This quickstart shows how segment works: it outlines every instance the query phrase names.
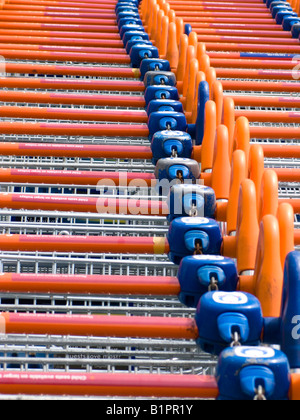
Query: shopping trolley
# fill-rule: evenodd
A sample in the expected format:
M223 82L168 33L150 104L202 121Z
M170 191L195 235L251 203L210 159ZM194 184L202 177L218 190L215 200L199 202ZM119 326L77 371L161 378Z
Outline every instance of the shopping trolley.
M6 293L3 297L2 302L8 312L1 315L1 330L9 334L5 336L3 364L5 369L2 376L4 392L19 393L40 393L43 386L46 394L60 393L58 382L68 387L68 393L77 395L86 393L101 394L133 395L137 394L145 396L156 395L182 397L217 397L216 381L208 375L216 365L216 359L207 355L208 343L201 328L201 306L198 310L194 319L195 309L188 309L178 303L177 295L180 290L176 276L177 268L165 258L165 253L170 250L174 256L179 252L176 241L172 240L172 235L169 230L168 242L165 237L167 230L166 218L159 213L156 217L143 216L107 215L68 212L66 195L71 196L72 206L77 204L76 211L79 207L80 197L74 198L74 193L88 198L89 212L91 207L95 209L95 202L89 199L96 197L96 180L103 178L118 179L120 175L116 170L115 162L72 160L68 162L53 158L46 145L29 145L33 135L38 135L33 140L36 144L36 138L46 137L46 142L50 144L56 143L56 153L58 153L57 143L63 149L63 143L67 145L71 134L73 153L74 153L76 135L82 136L76 142L99 145L99 136L107 136L106 142L110 145L110 138L121 152L121 140L116 139L116 133L123 136L123 144L127 145L129 141L126 137L133 133L139 138L151 134L151 124L148 120L148 127L144 124L146 120L140 121L140 125L132 124L86 124L66 123L63 117L72 118L75 114L89 118L97 114L100 119L112 115L111 111L107 112L97 112L79 109L78 111L54 108L50 111L45 107L20 107L15 103L2 108L8 118L2 125L1 129L5 136L4 140L8 149L23 149L25 145L17 147L11 144L16 135L20 136L18 140L26 138L27 149L43 148L48 159L37 160L27 159L30 153L18 152L18 159L8 160L7 167L2 169L3 201L7 203L9 208L14 207L11 211L3 210L3 234L0 239L3 244L2 257L4 272L13 272L12 276L4 278L3 287L9 290L11 281L15 284L17 294ZM237 211L237 236L224 238L224 249L231 253L233 241L237 243L238 251L245 253L244 245L259 234L260 246L257 251L264 253L266 240L273 244L271 253L263 258L264 264L258 259L255 267L242 267L245 261L241 261L240 254L233 256L237 258L241 283L252 292L251 285L253 278L261 279L264 275L264 268L275 256L284 257L297 237L297 233L290 225L290 215L294 217L289 205L277 215L276 198L270 206L270 189L275 186L278 194L278 188L272 171L267 171L262 183L255 183L248 179L237 179L237 184L241 183L241 196ZM200 149L199 144L203 140L198 135L201 122L201 106L207 101L204 114L210 113L209 126L217 126L217 146L214 160L208 168L212 170L212 174L205 173L203 164L201 177L207 185L213 186L218 200L229 200L231 163L228 159L228 146L229 142L228 129L220 124L221 111L223 107L223 99L219 84L214 81L211 73L212 89L207 98L203 101L200 90L197 98L201 103L200 109L190 104L187 99L193 95L193 84L188 83L189 79L178 80L178 87L182 89L183 96L182 103L192 111L191 119L197 117L196 132L197 145L193 149L194 156L201 152L201 160L203 150L211 151L214 147L204 147L204 138ZM145 298L133 297L127 298L107 297L95 299L89 295L83 298L82 293L89 294L91 289L85 291L76 289L75 283L71 296L64 291L69 290L70 276L82 283L82 275L86 276L91 283L96 280L95 275L109 283L106 289L100 289L108 292L121 279L111 278L112 274L121 276L137 294L141 293L135 287L134 282L146 281L145 276L154 275L158 282L156 294L160 295L160 287L169 282L168 289L173 291L174 297ZM238 142L236 164L231 168L236 170L244 154L248 162L250 144L247 140L247 130L251 132L251 137L260 139L270 138L283 138L295 136L288 127L277 126L278 113L270 119L273 126L267 129L261 126L249 128L242 112L238 109L233 117L240 117L233 125L238 132L236 138L231 139L233 147ZM109 192L119 198L121 192L125 190L128 195L136 193L136 187L129 189L127 184L136 176L145 183L138 189L140 194L142 190L148 199L153 192L149 190L150 181L156 179L150 171L155 169L149 165L149 172L139 176L139 170L145 168L143 163L123 162L123 154L117 167L117 171L130 168L125 185L116 185ZM185 35L179 38L175 32L176 26L172 19L176 20L175 12L168 11L168 3L163 3L162 8L167 16L160 14L163 33L170 18L171 22L168 28L168 40L166 52L173 70L178 57L178 66L181 55L171 48L183 39L182 46L186 40ZM83 60L82 53L74 53L67 47L64 53L50 52L51 48L45 48L46 52L32 48L30 54L23 52L21 48L16 48L13 52L2 49L4 57L18 60L25 58L51 60L55 57L60 59L66 55L73 60ZM286 359L274 351L273 355L261 353L263 357L277 358L277 363L281 368L281 378L285 377L285 383L281 382L281 391L275 396L285 399L289 385ZM75 17L64 19L51 18L35 14L27 28L41 29L40 22L63 22L65 31L69 29L67 25L71 22L81 23ZM245 226L249 220L255 222L253 217L260 208L256 203L256 191L262 191L261 203L266 205L259 216L265 215L260 228L254 225ZM155 26L152 22L156 19L154 4L144 2L140 10L149 12L150 20L146 19L149 33L155 37ZM9 13L4 13L5 28L25 28L24 20L19 16L12 18ZM262 24L272 24L268 14L263 10L252 12L250 7L243 12L248 13L247 18L260 18ZM93 53L89 52L86 61L96 60L108 62L113 59L109 56L101 56L99 51ZM197 74L197 63L187 60L188 68L187 75L193 71L197 76L198 82L203 81L203 74ZM297 171L285 171L282 175L277 171L280 180L297 180ZM147 375L124 375L110 376L107 372L115 372L119 369L130 373L134 371L147 372ZM33 123L25 120L10 122L9 118L12 114L18 118L26 118L32 111L38 119ZM95 30L94 24L102 23L84 15L84 19L90 19L81 30ZM219 201L216 207L222 214L219 221L223 222L227 203ZM259 301L255 301L254 306L258 320L255 331L260 335L259 327L261 323L259 312ZM21 284L24 280L32 285L32 290L23 297ZM216 235L218 241L222 239L220 228L217 222L211 222L211 229L220 233ZM108 359L102 364L90 362L104 352ZM52 292L45 295L41 294L41 275L47 283L47 290ZM282 114L286 124L295 124L296 113L292 116ZM257 279L258 287L253 293L258 297L265 297L263 288ZM200 347L204 345L206 353L202 353L193 343L200 333ZM282 283L283 274L280 260L279 264L273 266L275 270L280 267L277 277ZM37 82L29 85L37 87L42 83L45 88L50 81L41 81L38 75ZM188 224L196 224L198 229L203 220L190 218ZM253 359L255 350L258 359L261 349L247 350ZM262 399L265 395L259 386L255 396ZM113 329L121 339L107 338ZM177 372L179 367L181 387L177 383L178 376L166 374ZM55 121L41 121L49 112ZM118 59L124 66L129 61L120 54ZM119 294L123 295L125 286L119 284L117 289ZM221 9L221 23L226 22L226 13ZM87 359L78 355L78 345L83 351L84 355L88 355ZM62 85L56 80L51 86L58 90ZM24 95L22 100L18 92L13 100L27 101ZM257 245L252 243L251 261L253 265L253 255ZM115 364L110 361L117 352L119 358ZM165 375L148 375L154 372L154 366L158 366L156 371ZM204 62L209 63L206 57L213 58L205 54L200 54ZM134 114L127 111L125 117L126 122ZM83 389L78 383L87 380L87 386ZM206 129L206 138L211 139L213 134ZM187 48L189 56L193 58L193 48ZM25 213L21 203L26 201L28 207ZM188 352L188 363L180 357ZM57 283L63 279L63 293ZM286 237L278 235L284 231L288 225ZM94 136L93 141L89 142L84 136ZM247 270L254 268L254 275L248 275ZM262 47L255 46L254 51L262 52ZM11 83L17 82L24 86L24 80L19 79ZM93 169L105 167L105 173ZM261 148L251 148L261 155ZM37 207L36 202L43 203L43 209ZM270 307L271 315L279 309ZM222 384L218 383L221 396L223 392ZM160 52L165 46L162 41L159 46ZM239 355L241 361L244 356L242 348ZM107 32L114 33L113 24ZM273 162L267 161L268 166L275 167ZM242 11L235 13L240 20ZM182 22L179 18L177 25L182 28ZM175 221L172 226L183 227ZM90 389L97 383L97 391ZM253 47L240 47L247 51ZM236 393L232 398L239 398L240 394ZM228 45L224 43L221 48L227 49ZM288 222L284 225L287 214L289 214ZM256 118L261 118L260 113L255 113ZM63 200L59 199L60 193L64 194ZM156 203L161 212L163 206ZM120 253L126 247L127 254ZM146 255L135 255L141 252L146 252ZM196 38L191 31L190 39ZM158 355L164 359L157 362ZM81 374L78 370L83 370L88 373ZM158 21L160 12L156 8ZM297 52L297 46L290 49ZM198 49L203 53L203 45ZM232 113L227 121L232 121ZM178 360L174 365L174 355ZM198 373L206 373L202 378ZM77 84L71 81L68 86ZM256 338L251 344L260 341ZM143 357L140 361L137 352ZM61 366L64 373L58 372ZM144 112L138 114L145 118ZM35 157L40 157L36 150ZM19 204L11 205L16 200ZM251 226L256 228L251 233ZM242 236L247 231L247 238ZM17 62L18 67L24 64ZM132 360L139 362L133 365ZM213 101L217 105L214 110ZM109 308L107 313L103 307ZM22 373L22 369L30 371ZM26 79L25 86L30 82ZM99 223L102 229L99 233ZM92 252L87 254L87 248ZM268 313L265 307L263 313ZM222 366L217 368L222 372ZM33 381L39 386L39 391ZM59 115L63 116L58 122ZM99 336L92 338L88 335ZM230 12L231 19L234 12ZM207 20L208 13L204 13ZM85 85L81 82L77 86ZM161 202L158 196L157 203ZM77 296L76 291L82 294ZM123 317L124 313L130 316ZM113 344L113 353L110 352ZM253 155L251 162L255 161ZM242 300L247 295L242 295ZM234 46L234 50L240 46ZM144 316L138 316L141 312ZM133 74L138 75L137 71Z
M117 26L115 10L116 2L86 4L78 3L78 14L73 5L50 12L42 12L43 2L34 6L11 4L1 11L2 55L5 59L5 75L1 78L4 108L8 111L1 120L2 171L16 171L16 178L2 179L1 186L3 237L12 238L24 234L39 239L77 240L81 243L102 239L109 245L120 239L115 249L107 253L107 247L91 250L87 244L76 251L56 250L1 250L2 279L20 280L16 290L4 286L1 296L2 310L11 313L51 314L89 317L101 315L113 319L149 319L158 317L167 320L174 318L192 320L196 309L184 307L178 300L179 284L176 276L177 268L161 250L168 229L166 200L151 187L154 169L148 137L148 116L145 110L144 85L139 67L132 68ZM81 379L87 374L117 373L194 374L212 373L217 360L200 351L191 337L136 338L128 332L95 336L75 335L69 330L67 334L3 334L1 346L1 367L4 373L12 369L15 373L29 371L58 374L77 373ZM74 394L96 395L86 388ZM131 250L125 245L128 239L136 244ZM135 214L130 213L138 200L139 205ZM140 178L144 183L135 185L132 181ZM103 394L115 393L105 386ZM171 386L171 379L166 376L167 386ZM25 279L25 291L19 288ZM21 11L28 6L31 13Z

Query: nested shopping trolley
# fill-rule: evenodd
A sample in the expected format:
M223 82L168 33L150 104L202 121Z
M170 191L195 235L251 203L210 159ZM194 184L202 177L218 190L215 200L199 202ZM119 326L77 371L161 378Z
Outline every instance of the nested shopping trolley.
M293 251L300 243L298 224L299 203L298 98L299 83L293 78L294 57L299 53L298 18L290 5L271 5L271 13L261 2L205 2L187 5L179 1L115 1L63 2L14 0L0 10L0 50L2 57L1 100L1 167L0 172L1 234L0 392L6 395L54 395L207 398L278 398L297 397L297 375L290 380L288 363L296 369L298 361L290 344L287 325L298 307L295 301L298 253ZM286 354L269 347L257 347L261 344L280 344ZM232 373L240 369L240 378Z
M195 309L184 306L177 299L180 288L177 278L177 266L168 260L166 236L168 229L166 196L155 189L154 164L148 136L152 132L146 105L150 100L176 94L171 73L166 81L154 67L157 89L145 94L146 87L142 75L150 69L140 68L141 54L129 56L116 21L115 1L65 3L55 5L42 1L35 3L10 3L1 9L2 62L1 93L2 97L1 140L1 221L3 238L34 241L33 248L4 246L1 252L1 311L11 315L54 316L67 322L65 333L45 331L10 332L5 326L1 340L1 369L4 375L45 374L71 383L78 378L82 381L87 375L96 374L101 381L109 374L169 374L193 375L212 374L217 360L197 348L192 332L188 332L189 323L193 323ZM133 24L133 34L127 39L134 45L143 41L150 59L153 48L145 31L141 38L136 17L123 15L122 27ZM95 316L106 330L88 333L85 327L75 332L67 325L69 320L75 325L85 320L89 323ZM75 395L87 396L123 394L103 383L97 390L76 388ZM173 318L179 321L178 332L165 335ZM145 334L143 320L155 322ZM177 112L175 122L180 126L184 114ZM166 376L168 388L172 388L173 377ZM109 324L111 320L120 320L119 328ZM25 394L40 394L29 386ZM15 394L8 386L4 394ZM49 245L52 240L57 241L58 247ZM54 394L61 394L56 384ZM73 395L72 387L64 393ZM133 394L140 394L133 386Z

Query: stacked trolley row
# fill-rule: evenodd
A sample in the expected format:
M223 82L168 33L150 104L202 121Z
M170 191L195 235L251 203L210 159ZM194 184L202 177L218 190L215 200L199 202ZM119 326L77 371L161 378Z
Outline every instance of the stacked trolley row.
M34 4L17 2L4 5L1 11L1 53L3 57L1 140L1 209L2 238L19 242L1 248L1 311L19 317L29 314L42 326L43 331L9 331L8 324L2 328L1 345L2 393L101 395L118 394L119 376L113 376L115 390L109 388L110 373L211 373L215 362L198 349L190 333L160 335L156 333L161 323L168 331L170 316L189 325L195 309L187 308L178 301L177 267L169 261L164 251L168 228L166 199L151 187L155 179L148 130L160 123L159 117L148 127L147 102L152 101L152 114L160 104L154 102L156 91L177 94L172 73L163 73L161 83L159 69L154 67L149 85L156 83L156 89L145 91L143 76L153 65L152 60L145 60L140 72L139 66L146 53L158 57L145 32L129 31L132 18L116 8L116 1L63 3L60 7L43 1ZM31 371L36 380L41 372L53 380L54 389L34 390L28 382L22 391L14 391L6 382L7 378L18 381ZM80 389L82 381L95 380L98 387ZM133 45L141 43L141 37L146 39L142 49L138 44L129 57L128 40ZM177 112L178 126L186 123L182 112ZM174 388L173 378L167 377L166 387ZM66 380L61 391L56 380ZM165 60L158 60L158 65L169 66ZM61 320L66 332L59 331ZM56 327L51 332L46 329L51 325ZM125 393L135 392L126 387ZM86 330L88 323L94 331ZM22 325L30 326L20 318Z
M1 339L3 371L1 375L0 391L5 394L43 394L217 397L217 383L210 374L216 363L213 356L221 353L217 371L220 398L286 398L290 387L289 366L285 354L268 347L250 347L261 343L280 344L293 368L298 367L297 350L289 329L297 313L297 275L299 271L299 253L290 253L299 242L299 233L294 223L299 207L298 194L299 171L297 167L298 99L290 97L290 92L297 92L298 83L291 79L292 59L299 49L298 40L282 34L265 5L256 3L206 3L187 6L177 2L142 1L139 12L135 1L75 3L56 5L41 1L22 5L22 0L16 0L1 10L1 48L6 74L2 79L4 103L1 107L2 159L0 171L3 233L1 237L2 289ZM273 2L272 12L297 35L298 19L288 6L280 7ZM226 33L228 22L236 24L236 36L243 38L245 20L250 31L262 30L258 36L239 42L231 36L216 36L214 27ZM284 82L268 80L270 67ZM291 397L297 397L297 377L293 376ZM285 285L283 294L283 267L286 260ZM259 100L248 92L260 92ZM265 109L271 102L274 110ZM239 376L234 373L243 366Z
M256 335L257 342L279 344L288 357L292 369L298 368L297 351L297 307L298 252L288 254L299 244L298 217L299 165L298 134L298 98L297 55L299 51L299 18L287 2L267 2L267 6L258 2L213 2L183 4L179 1L153 2L142 9L152 33L152 27L158 26L157 34L164 32L164 24L168 23L168 43L160 43L160 52L168 57L176 75L188 121L196 124L194 158L201 162L201 177L207 186L213 186L217 200L216 220L226 223L220 252L225 256L236 258L239 277L239 290L250 293L258 298L265 318L263 336ZM250 365L271 364L270 359L264 364L265 349L224 350L220 357L217 375L220 394L225 398L246 398L250 396L276 398L287 394L288 384L279 380L277 389L270 390L259 368ZM216 305L217 297L207 294L201 298L196 317L201 348L211 353L220 353L220 336L230 344L230 333L238 331L238 335L244 335L244 321L235 319L228 307L222 312L222 305ZM232 339L232 345L243 343L254 344L253 337L247 330L246 338ZM249 369L234 379L237 367L248 365ZM188 277L184 258L178 276ZM177 235L190 228L177 227ZM173 254L179 251L179 246L171 245ZM241 307L232 312L245 315ZM280 366L281 362L276 359L278 353L272 361ZM295 388L291 387L291 396L295 397ZM191 273L192 261L187 265ZM247 359L246 355L253 356L254 360ZM289 369L285 367L285 379ZM199 225L193 229L203 229ZM210 318L219 320L208 322ZM249 314L245 317L250 322Z

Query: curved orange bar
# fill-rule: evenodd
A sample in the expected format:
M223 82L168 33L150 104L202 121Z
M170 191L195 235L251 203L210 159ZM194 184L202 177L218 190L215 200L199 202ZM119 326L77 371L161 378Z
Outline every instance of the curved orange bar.
M264 318L265 317L279 317L281 313L283 282L283 271L281 263L280 246L280 237L278 219L274 216L270 214L263 217L260 226L260 232L257 251L257 257L254 276L255 294L260 301Z
M286 256L295 249L294 236L294 212L293 207L289 204L285 203L281 203L278 207L278 211L277 216L279 225L280 241L280 247L281 265L284 270Z
M155 39L158 26L157 27L158 19L158 13L160 10L160 8L158 4L156 4L153 9L152 26L153 27L149 27L148 25L148 32L150 36L150 39Z
M189 81L190 65L191 61L195 58L196 58L196 52L194 47L190 45L189 45L187 49L186 66L184 72L184 76L182 88L182 93L184 97L186 97L188 86Z
M223 102L223 122L226 127L227 125L229 140L229 147L228 151L229 153L229 157L231 157L233 152L234 139L235 125L235 112L234 110L235 104L232 98L228 97L224 97Z
M209 67L206 72L206 80L209 86L210 98L211 100L212 98L212 88L217 79L216 75L216 71L213 67Z
M216 103L216 107L217 115L216 113L217 119L217 125L218 125L222 124L223 112L223 87L221 82L217 80L213 85L212 88L212 98L215 102Z
M218 395L218 389L215 378L211 376L196 375L158 374L118 373L107 373L57 372L53 373L30 371L24 373L14 370L10 371L0 372L0 390L1 394L18 395L73 395L78 397L78 395L102 396L147 397L151 398L155 397L186 398L206 398L215 399Z
M177 45L179 49L180 43L181 35L184 34L184 22L182 18L176 17L175 21L176 27L176 35Z
M138 295L156 295L160 296L167 295L178 295L180 291L180 286L177 277L155 276L97 275L64 275L60 274L56 275L20 273L22 274L10 273L3 273L0 277L0 292L10 293L14 292L23 293L54 293L89 294Z
M266 169L263 173L261 181L260 205L259 220L260 220L266 215L270 214L276 216L278 209L278 179L276 173L271 169Z
M236 239L237 245L236 253L238 273L240 274L246 271L254 269L255 265L259 232L259 227L256 209L256 190L253 181L246 179L241 183L240 189L238 206Z
M157 254L161 255L169 252L169 247L166 239L162 237L128 237L106 236L86 236L46 235L17 235L19 234L8 235L2 234L0 237L1 249L8 251L26 251L33 252L37 251L44 252L73 252L86 253L87 251L93 253L120 253L124 253L141 254Z
M166 57L168 44L167 40L168 40L169 21L169 17L165 15L165 16L162 17L162 27L161 31L160 48L160 54L162 58Z
M233 153L232 162L231 181L230 192L227 207L227 234L231 234L232 232L236 231L237 223L238 204L240 187L241 183L247 178L247 173L245 153L241 150L237 150Z
M171 70L177 69L179 60L179 52L177 44L176 25L173 21L169 23L168 36L168 43L166 57L170 64Z
M213 168L214 148L217 124L216 123L216 107L215 102L210 100L205 105L205 120L204 133L201 152L201 171L202 173Z
M182 34L180 39L179 54L179 58L177 70L176 72L177 84L178 89L182 92L182 86L184 78L184 74L186 65L187 52L188 46L188 37L186 34Z
M210 67L210 59L208 55L206 54L201 54L199 58L197 53L197 57L199 62L199 69L205 73L205 75ZM202 52L202 49L201 50Z
M231 167L228 152L228 128L224 125L217 126L215 147L213 164L212 169L212 188L214 189L217 200L222 199L228 199L230 191Z
M196 53L197 51L198 39L197 34L193 31L191 32L190 33L188 37L188 41L189 45L194 46L195 50Z
M264 171L265 171L264 166L264 154L262 146L258 144L254 144L250 146L249 165L249 178L254 182L256 190L257 204L257 216L260 220L260 211L261 201L260 197L261 193L261 184Z
M195 58L191 60L189 68L189 79L185 103L185 113L187 120L188 124L192 122L192 111L194 107L195 103L195 96L197 85L196 86L197 79L197 75L199 71L199 67L198 60Z
M205 54L206 54L206 47L205 43L199 42L198 41L197 48L197 59L200 61L201 56Z
M247 168L249 167L249 163L250 141L250 133L251 133L249 125L249 121L244 117L240 117L236 120L235 127L233 146L233 150L239 149L245 151L246 163Z
M160 46L162 41L161 37L162 31L162 23L164 15L164 12L161 8L158 12L157 19L157 29L155 35L155 44L158 49L160 54L161 54L161 46Z

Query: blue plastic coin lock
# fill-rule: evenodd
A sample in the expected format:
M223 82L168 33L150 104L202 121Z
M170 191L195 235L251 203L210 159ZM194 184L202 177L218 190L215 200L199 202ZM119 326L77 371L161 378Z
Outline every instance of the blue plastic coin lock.
M288 399L290 384L289 363L284 353L269 347L261 347L241 346L225 349L220 355L216 371L216 378L219 390L219 400L252 400L256 398L264 398L268 400L284 400Z
M132 16L128 16L120 19L118 23L118 29L120 30L123 26L128 25L133 25L131 24L138 25L142 25L142 21L137 17ZM152 46L152 43L151 44Z
M154 112L158 112L171 111L179 113L183 113L183 107L181 102L179 101L160 99L156 100L154 100L150 101L147 107L147 112L148 116Z
M282 10L283 11L278 11L278 13L276 15L276 23L282 25L283 21L284 18L290 16L290 17L294 17L298 18L298 17L297 13L292 11Z
M299 17L291 16L288 16L284 17L282 24L283 29L286 31L291 31L294 24L296 24L300 23L300 19Z
M141 63L140 67L140 71L141 75L140 80L144 81L144 78L147 72L152 71L157 71L170 72L170 69L171 70L169 61L164 59L150 58L146 59L144 59Z
M141 25L130 24L126 25L123 25L121 29L120 30L120 36L124 44L124 40L123 38L125 33L129 31L134 31L145 32L144 27Z
M214 218L216 209L216 197L213 189L204 185L196 184L191 185L187 184L178 184L171 187L167 202L169 210L169 214L167 218L169 222L178 217L191 216L198 216L210 218Z
M125 48L127 53L128 54L129 54L133 46L137 44L141 44L141 41L144 45L148 45L151 46L152 44L153 43L149 40L142 40L137 38L142 38L140 37L134 37L128 41Z
M187 131L187 123L186 118L184 114L180 112L168 111L157 111L159 112L154 112L150 115L148 120L149 136L149 140L151 141L154 134L158 131L168 130Z
M126 32L125 33L122 40L125 48L129 40L134 39L144 40L149 41L149 37L147 33L145 31L135 30L130 30Z
M215 220L202 217L184 217L182 218L177 218L172 221L170 225L167 237L170 249L169 257L172 262L179 265L182 258L191 255L203 254L214 255L220 255L222 242L222 234L219 225Z
M238 280L238 275L235 262L231 258L215 255L194 255L185 257L181 261L177 275L180 286L179 300L188 307L197 307L198 304L201 297L208 292L211 287L216 287L221 291L236 291Z
M190 180L190 184L200 178L200 171L199 164L195 160L184 158L174 158L170 157L161 159L157 162L154 173L156 179L160 181L167 180L168 182L175 181L180 183L186 180Z
M173 72L159 71L161 70L155 71L156 70L152 71L149 71L145 74L144 79L144 83L145 87L147 87L153 85L161 85L176 86L176 78Z
M152 159L152 163L156 165L157 161L160 159L170 157L176 155L177 157L181 157L190 158L193 150L193 145L191 136L187 133L182 131L174 130L164 130L156 132L153 136L151 141ZM159 104L164 102L164 100L154 100L149 103L148 108L154 103ZM178 101L168 101L173 104L174 102L178 103Z
M203 295L200 300L197 308L196 319L199 335L197 342L203 351L217 355L235 341L235 333L237 333L239 343L245 345L251 345L256 346L260 344L260 339L263 326L263 317L260 303L258 299L249 293L234 291L216 291L210 292ZM218 272L215 276L218 277Z
M144 43L137 43L139 44L134 44L131 49L129 55L130 55L131 63L134 68L139 68L141 63L143 59L148 58L159 58L159 53L157 48L152 45L148 45Z
M154 85L152 86L148 86L146 89L144 97L145 97L146 106L148 106L149 102L156 99L163 99L174 100L178 101L179 100L179 96L178 91L176 87L159 85Z

